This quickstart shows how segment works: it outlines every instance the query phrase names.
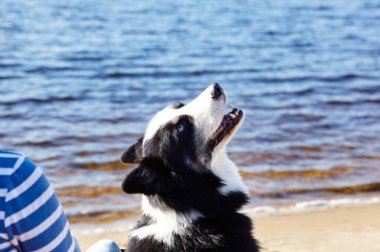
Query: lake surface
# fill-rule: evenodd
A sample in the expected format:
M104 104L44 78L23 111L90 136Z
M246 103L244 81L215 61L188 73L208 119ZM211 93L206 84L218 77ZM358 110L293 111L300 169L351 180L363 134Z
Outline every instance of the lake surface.
M283 206L323 200L350 199L357 197L378 197L380 189L380 6L377 0L349 1L135 1L36 1L2 0L0 4L0 149L21 151L43 167L73 221L88 221L84 214L91 213L90 217L104 220L125 217L138 212L140 197L123 195L120 188L121 182L130 169L118 161L124 150L143 134L146 123L153 114L166 105L179 101L188 102L214 81L220 83L229 95L229 102L245 110L247 114L245 123L228 148L231 157L241 168L243 176L252 194L252 206Z

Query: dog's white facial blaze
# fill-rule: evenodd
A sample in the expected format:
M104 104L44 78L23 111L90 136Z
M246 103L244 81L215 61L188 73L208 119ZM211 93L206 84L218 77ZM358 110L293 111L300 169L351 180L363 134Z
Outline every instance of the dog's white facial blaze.
M178 109L173 108L169 106L158 112L149 122L145 132L143 144L152 138L161 127L181 115L190 115L194 120L196 135L198 136L206 141L213 134L220 124L223 118L226 99L224 95L219 99L212 99L212 95L213 85L211 85L192 101L184 106ZM143 157L144 155L144 147L143 149Z

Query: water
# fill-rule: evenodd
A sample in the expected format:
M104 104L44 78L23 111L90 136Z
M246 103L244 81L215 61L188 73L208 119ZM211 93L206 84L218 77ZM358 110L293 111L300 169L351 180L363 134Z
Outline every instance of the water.
M219 82L229 94L229 101L247 112L246 122L228 148L233 160L241 167L243 176L252 193L253 206L297 205L301 202L371 195L378 195L380 188L380 6L377 0L354 1L187 1L148 1L132 2L110 1L34 1L2 0L0 4L0 149L22 151L44 168L72 220L92 221L96 218L104 220L126 217L138 212L139 196L125 196L120 189L121 182L130 169L117 162L122 152L142 134L147 120L160 108L176 101L189 101L212 82ZM82 216L90 212L90 220Z

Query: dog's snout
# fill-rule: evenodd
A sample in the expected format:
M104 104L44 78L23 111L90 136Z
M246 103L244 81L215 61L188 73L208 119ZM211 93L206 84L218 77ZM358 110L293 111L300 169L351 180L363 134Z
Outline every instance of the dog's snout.
M213 88L211 94L211 95L213 99L218 99L221 95L222 97L223 91L223 90L219 84L218 83L214 83L216 84L213 84Z

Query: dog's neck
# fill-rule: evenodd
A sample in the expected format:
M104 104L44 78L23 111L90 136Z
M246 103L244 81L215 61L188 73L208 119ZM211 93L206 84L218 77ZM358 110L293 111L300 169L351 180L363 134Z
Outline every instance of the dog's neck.
M224 186L222 186L219 190L223 195L227 195L232 192L242 192L248 195L249 192L242 179L240 175L237 167L230 159L227 155L224 149L215 150L211 164L211 168L214 174L220 178L224 182Z

